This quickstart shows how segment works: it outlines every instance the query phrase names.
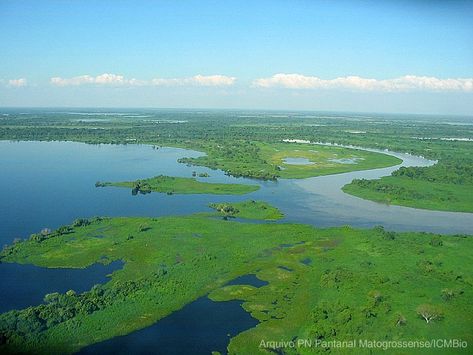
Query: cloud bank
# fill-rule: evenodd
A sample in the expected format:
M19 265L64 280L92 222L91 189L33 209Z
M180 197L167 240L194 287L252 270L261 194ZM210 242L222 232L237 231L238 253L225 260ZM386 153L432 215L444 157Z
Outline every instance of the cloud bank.
M135 79L126 79L125 76L105 73L97 76L83 75L70 78L53 77L49 80L51 84L59 87L70 86L91 85L95 85L99 86L103 85L114 86L210 86L214 87L223 86L230 86L234 84L237 78L223 75L213 75L205 76L200 74L192 77L182 78L155 78L148 81Z
M299 74L286 74L280 73L268 78L261 78L253 81L253 86L263 88L309 89L344 89L362 91L384 91L389 92L419 90L436 91L473 91L473 78L445 79L441 79L434 77L408 75L392 79L381 80L364 78L357 76L349 76L326 80L313 76L306 76Z
M27 86L27 79L23 78L18 78L20 79L12 79L8 80L8 84L7 85L11 87L22 87Z

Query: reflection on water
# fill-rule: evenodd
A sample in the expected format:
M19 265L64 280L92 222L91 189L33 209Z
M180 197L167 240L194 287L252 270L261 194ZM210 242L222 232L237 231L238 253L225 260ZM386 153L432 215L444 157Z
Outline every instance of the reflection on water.
M257 325L258 321L250 316L241 306L241 301L212 302L206 295L187 305L151 326L124 336L114 338L85 348L78 354L113 354L117 355L142 354L182 354L209 355L213 350L225 354L230 338Z
M225 286L236 285L248 285L259 288L268 284L268 282L266 281L261 280L258 278L253 274L248 274L236 278L227 283Z
M123 261L115 261L107 265L96 264L84 269L78 269L44 268L31 265L0 263L0 278L1 282L0 291L0 313L15 309L21 309L33 305L41 304L46 294L55 292L64 293L69 290L73 290L79 293L86 291L96 284L106 283L108 279L107 275L111 274L114 271L123 267Z
M189 304L180 310L175 312L151 326L122 337L117 337L85 348L79 354L156 354L209 354L213 351L218 351L224 355L230 338L257 325L258 321L250 316L241 306L241 301L233 301L215 302L204 296ZM224 286L237 285L250 285L256 287L266 286L269 282L258 279L253 273L234 278Z

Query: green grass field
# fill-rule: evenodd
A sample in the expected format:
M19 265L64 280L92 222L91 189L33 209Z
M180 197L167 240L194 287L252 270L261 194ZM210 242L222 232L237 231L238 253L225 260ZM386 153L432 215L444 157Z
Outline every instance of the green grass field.
M110 282L84 293L47 296L48 303L19 311L13 311L0 315L0 332L4 337L0 352L71 353L87 345L148 326L207 293L215 301L241 299L245 310L260 321L258 325L231 338L228 349L230 354L268 354L261 346L261 340L321 339L326 340L377 339L398 340L452 338L473 342L473 305L472 238L459 236L440 236L424 233L392 233L379 228L366 230L347 227L320 229L301 224L247 223L227 221L203 214L186 216L151 218L130 217L95 219L80 224L63 234L53 233L42 241L31 240L18 243L6 248L1 255L1 262L31 263L39 266L83 268L97 262L125 261L124 269L113 272ZM232 278L252 273L269 284L259 288L246 285L223 287ZM428 323L417 314L418 307L425 304L434 309L439 318ZM288 354L316 352L321 349L300 348L283 350ZM251 210L244 211L246 204L238 204L238 209L245 215ZM370 349L358 349L360 353L371 354ZM449 353L449 349L440 349L437 353Z
M385 167L396 165L403 161L395 157L384 154L340 147L328 146L312 144L284 143L275 143L273 144L260 144L261 156L272 165L280 167L279 176L282 178L305 178L317 176L334 174ZM286 158L306 158L310 163L303 165L288 164L284 162Z
M134 194L156 192L172 194L226 194L239 195L253 192L259 189L259 186L255 185L234 184L212 183L202 182L198 181L194 178L172 177L160 175L155 177L126 182L97 182L96 187L105 187L109 186L130 188Z
M343 191L349 194L362 198L383 203L424 209L437 210L460 212L473 212L473 185L467 184L453 184L410 179L401 177L390 176L375 180L357 180L343 187Z

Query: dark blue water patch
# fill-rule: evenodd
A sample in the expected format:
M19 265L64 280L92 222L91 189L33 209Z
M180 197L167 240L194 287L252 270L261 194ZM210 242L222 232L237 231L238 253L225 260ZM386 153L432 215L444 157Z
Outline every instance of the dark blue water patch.
M291 272L294 270L288 267L284 266L279 265L281 266L278 266L278 268L285 270L289 272Z
M301 260L300 262L305 265L310 265L312 263L312 259L308 257L306 258Z
M283 243L285 244L280 244L280 247L284 248L288 248L294 246L294 244L293 244Z
M83 269L61 268L48 268L22 264L10 263L0 263L0 279L2 283L2 287L0 287L0 313L15 309L21 309L42 303L43 299L46 294L55 292L64 293L71 289L79 293L89 290L96 284L100 284L109 281L108 275L114 271L122 268L124 263L121 261L115 261L105 265L97 263Z
M282 223L281 220L274 220L256 219L244 218L232 216L216 216L214 217L210 217L210 218L223 220L227 221L238 222L248 224L271 224L284 223L284 220Z
M290 244L286 243L284 244L280 244L280 247L284 248L288 248L292 247L296 245L304 244L306 242L304 241L301 241L293 243Z
M236 285L248 285L259 288L263 286L268 285L268 282L260 279L255 276L257 275L252 274L248 274L236 278L227 283L225 286Z
M257 325L258 321L250 316L241 306L241 301L212 302L206 295L189 304L180 310L175 312L151 326L124 336L116 337L109 340L92 345L81 350L79 354L83 355L96 354L108 354L121 355L138 354L142 355L147 354L177 354L209 355L213 350L225 354L230 338Z

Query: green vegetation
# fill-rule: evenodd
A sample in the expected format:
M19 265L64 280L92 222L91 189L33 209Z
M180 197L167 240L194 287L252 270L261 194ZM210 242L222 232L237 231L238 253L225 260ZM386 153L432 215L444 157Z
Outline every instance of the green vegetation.
M359 197L385 203L426 209L467 212L473 212L473 165L451 165L453 166L437 165L431 168L407 168L403 167L391 174L393 175L376 180L355 179L349 184L344 186L342 191Z
M275 152L273 148L285 139L300 139L315 142L324 142L391 150L425 156L439 161L434 167L420 168L422 176L437 176L435 181L422 178L416 173L414 178L399 177L403 182L393 179L382 180L387 192L378 189L375 183L368 189L359 192L359 196L392 203L411 206L409 199L399 194L392 196L390 190L410 185L408 191L417 190L416 207L467 211L471 211L471 202L453 202L454 207L450 208L448 200L442 205L435 201L446 191L452 200L458 199L454 190L462 191L472 185L462 180L463 171L471 170L473 163L473 136L471 128L471 118L415 115L398 115L306 113L281 112L276 115L265 112L254 112L250 114L240 111L193 111L153 110L129 111L147 118L127 117L122 115L102 117L99 113L95 116L89 112L85 120L80 116L29 109L29 114L12 109L3 109L7 115L0 120L0 139L21 140L67 140L91 143L134 144L139 143L195 149L207 153L206 157L194 158L182 158L181 162L221 169L231 175L273 180L279 177L305 177L321 174L315 167L281 165L281 158L294 157L294 150L317 149L312 148L283 148L291 150L290 154L273 159ZM337 168L352 170L371 167L366 159L353 164L345 164L324 170L323 174L337 172ZM385 156L372 156L375 167L391 165ZM456 186L436 187L435 199L419 190L427 191L434 184L452 184ZM360 154L355 150L347 150L344 154ZM357 194L353 187L347 190ZM308 157L316 161L317 157ZM280 170L280 165L287 170Z
M246 201L234 203L213 203L209 205L209 206L217 211L221 215L225 218L232 217L236 217L248 219L271 220L278 220L284 217L284 215L278 209L263 201L256 201L252 200L250 201Z
M278 178L304 178L316 176L333 174L391 166L401 163L400 159L388 155L347 148L320 145L283 142L279 143L253 143L240 144L232 143L225 147L218 145L206 151L208 155L196 158L181 158L179 162L195 165L205 166L215 169L221 169L234 176L245 176L268 180L274 180ZM309 159L310 163L305 165L289 164L285 162L285 158L304 158Z
M141 194L145 194L153 192L158 192L170 194L233 194L238 195L253 192L259 189L259 186L255 185L234 184L214 183L207 183L198 181L194 178L172 177L160 175L155 177L128 182L97 182L95 187L105 187L110 186L131 188L133 195Z
M177 217L144 218L134 217L84 219L67 228L67 233L50 232L40 241L33 239L8 246L1 254L1 262L31 263L39 266L84 268L97 262L125 261L124 268L113 273L110 281L81 294L70 291L64 294L45 295L45 304L0 314L0 352L71 353L87 345L148 326L208 292L215 301L239 299L244 301L243 308L260 321L259 325L232 338L229 345L229 354L242 354L266 353L260 347L261 339L288 341L294 338L332 340L360 338L375 339L460 339L472 342L473 309L470 301L473 297L472 238L460 236L445 236L422 233L397 233L386 231L381 227L365 230L347 227L320 229L298 224L246 223L216 219L204 214ZM230 280L245 274L255 274L270 284L258 288L247 285L223 286ZM251 210L247 203L233 205L244 215ZM315 349L297 349L299 353L310 353ZM457 349L441 349L445 353Z
M284 143L278 143L274 144L260 144L261 156L272 165L279 167L278 175L282 178L304 178L316 176L343 173L358 170L364 170L391 166L399 164L403 161L395 157L383 154L347 148L312 144ZM306 158L310 163L302 165L285 163L286 158Z

